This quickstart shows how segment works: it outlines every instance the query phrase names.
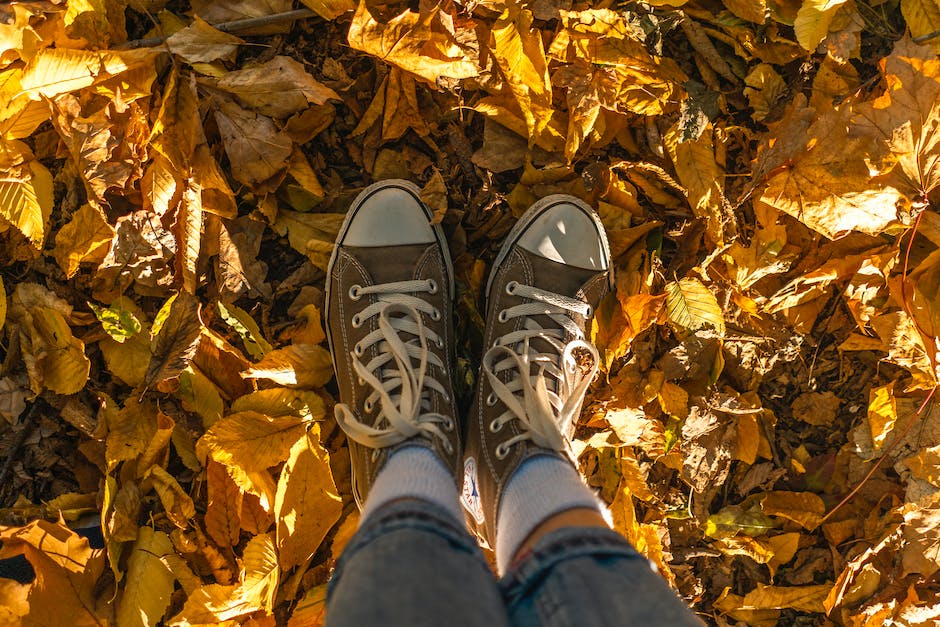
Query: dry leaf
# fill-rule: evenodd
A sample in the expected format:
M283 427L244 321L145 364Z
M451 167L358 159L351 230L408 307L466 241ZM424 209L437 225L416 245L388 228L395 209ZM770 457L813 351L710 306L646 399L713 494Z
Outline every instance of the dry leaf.
M282 572L286 572L295 566L305 564L317 550L329 530L339 519L342 512L342 500L338 494L331 473L328 454L319 441L319 429L316 425L295 442L279 478L274 510L277 523L277 543L279 559Z
M219 87L237 96L247 105L259 113L276 118L285 118L307 108L310 104L320 105L331 99L341 100L335 92L318 81L304 69L302 64L287 56L275 56L273 59L251 67L227 73L218 82Z
M189 63L202 63L215 61L221 59L233 59L238 50L238 46L246 42L236 36L217 30L196 14L192 24L170 35L166 40L166 45L172 53L179 56Z

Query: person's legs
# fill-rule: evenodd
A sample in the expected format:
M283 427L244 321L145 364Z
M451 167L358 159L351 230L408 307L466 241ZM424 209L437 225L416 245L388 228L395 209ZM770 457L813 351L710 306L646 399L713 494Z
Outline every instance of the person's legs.
M403 181L387 181L367 188L354 202L339 233L328 271L326 305L327 334L340 394L334 417L346 434L351 457L353 494L363 513L362 524L342 555L327 593L327 621L330 626L399 625L508 625L501 594L478 548L461 523L455 478L461 455L461 440L451 378L453 346L452 313L453 277L448 250L440 226L430 226L431 212L420 202L416 186Z
M582 481L573 462L570 440L588 387L597 371L598 353L584 338L594 309L613 283L609 249L600 219L586 204L570 196L552 196L537 203L517 222L500 251L487 284L487 324L484 336L486 351L468 423L462 501L469 523L481 540L494 548L508 604L514 623L524 625L601 625L639 622L696 624L692 614L622 537L610 530L602 515L603 506ZM645 613L644 606L661 614Z

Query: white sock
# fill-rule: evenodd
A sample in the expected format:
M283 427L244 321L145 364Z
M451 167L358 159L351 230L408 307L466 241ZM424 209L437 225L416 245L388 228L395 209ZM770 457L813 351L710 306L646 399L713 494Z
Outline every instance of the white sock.
M606 509L590 489L585 485L577 471L568 463L556 457L540 456L524 461L509 479L502 496L497 517L496 552L497 567L501 575L505 573L514 554L535 528L552 515L574 508L596 509L601 514Z
M450 513L462 527L463 517L458 501L456 482L451 473L431 450L420 446L409 446L393 452L380 471L363 506L359 525L383 505L392 501L403 498L416 498L433 503Z

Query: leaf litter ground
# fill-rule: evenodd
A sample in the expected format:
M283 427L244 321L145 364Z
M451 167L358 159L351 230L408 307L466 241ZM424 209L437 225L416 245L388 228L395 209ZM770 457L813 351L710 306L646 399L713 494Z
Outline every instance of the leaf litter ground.
M0 9L0 330L0 617L11 624L251 624L320 624L329 571L357 525L344 438L331 417L336 390L320 320L324 271L343 212L365 184L394 176L416 180L448 235L458 277L458 388L467 402L482 348L481 287L503 236L531 202L550 193L573 193L599 209L615 255L617 290L599 307L591 333L604 362L582 416L575 445L584 477L609 504L614 523L709 624L933 625L940 615L934 577L940 566L940 411L933 406L940 318L937 113L940 91L936 0L654 2L587 5L561 1L389 4L305 0L315 17L226 32L223 24L290 11L292 3L72 0L10 4Z

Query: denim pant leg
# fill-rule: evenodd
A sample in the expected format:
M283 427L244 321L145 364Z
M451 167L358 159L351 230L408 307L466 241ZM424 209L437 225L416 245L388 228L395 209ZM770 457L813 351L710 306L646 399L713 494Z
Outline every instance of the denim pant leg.
M453 626L508 627L509 623L501 593L477 543L453 517L435 505L417 500L392 502L374 512L352 538L340 558L328 588L326 607L326 623L329 627L416 626Z
M544 536L529 553L512 566L501 582L510 618L516 627L591 627L631 625L647 626L664 625L672 627L703 624L652 569L649 562L630 546L622 536L608 529L579 527L560 529Z

